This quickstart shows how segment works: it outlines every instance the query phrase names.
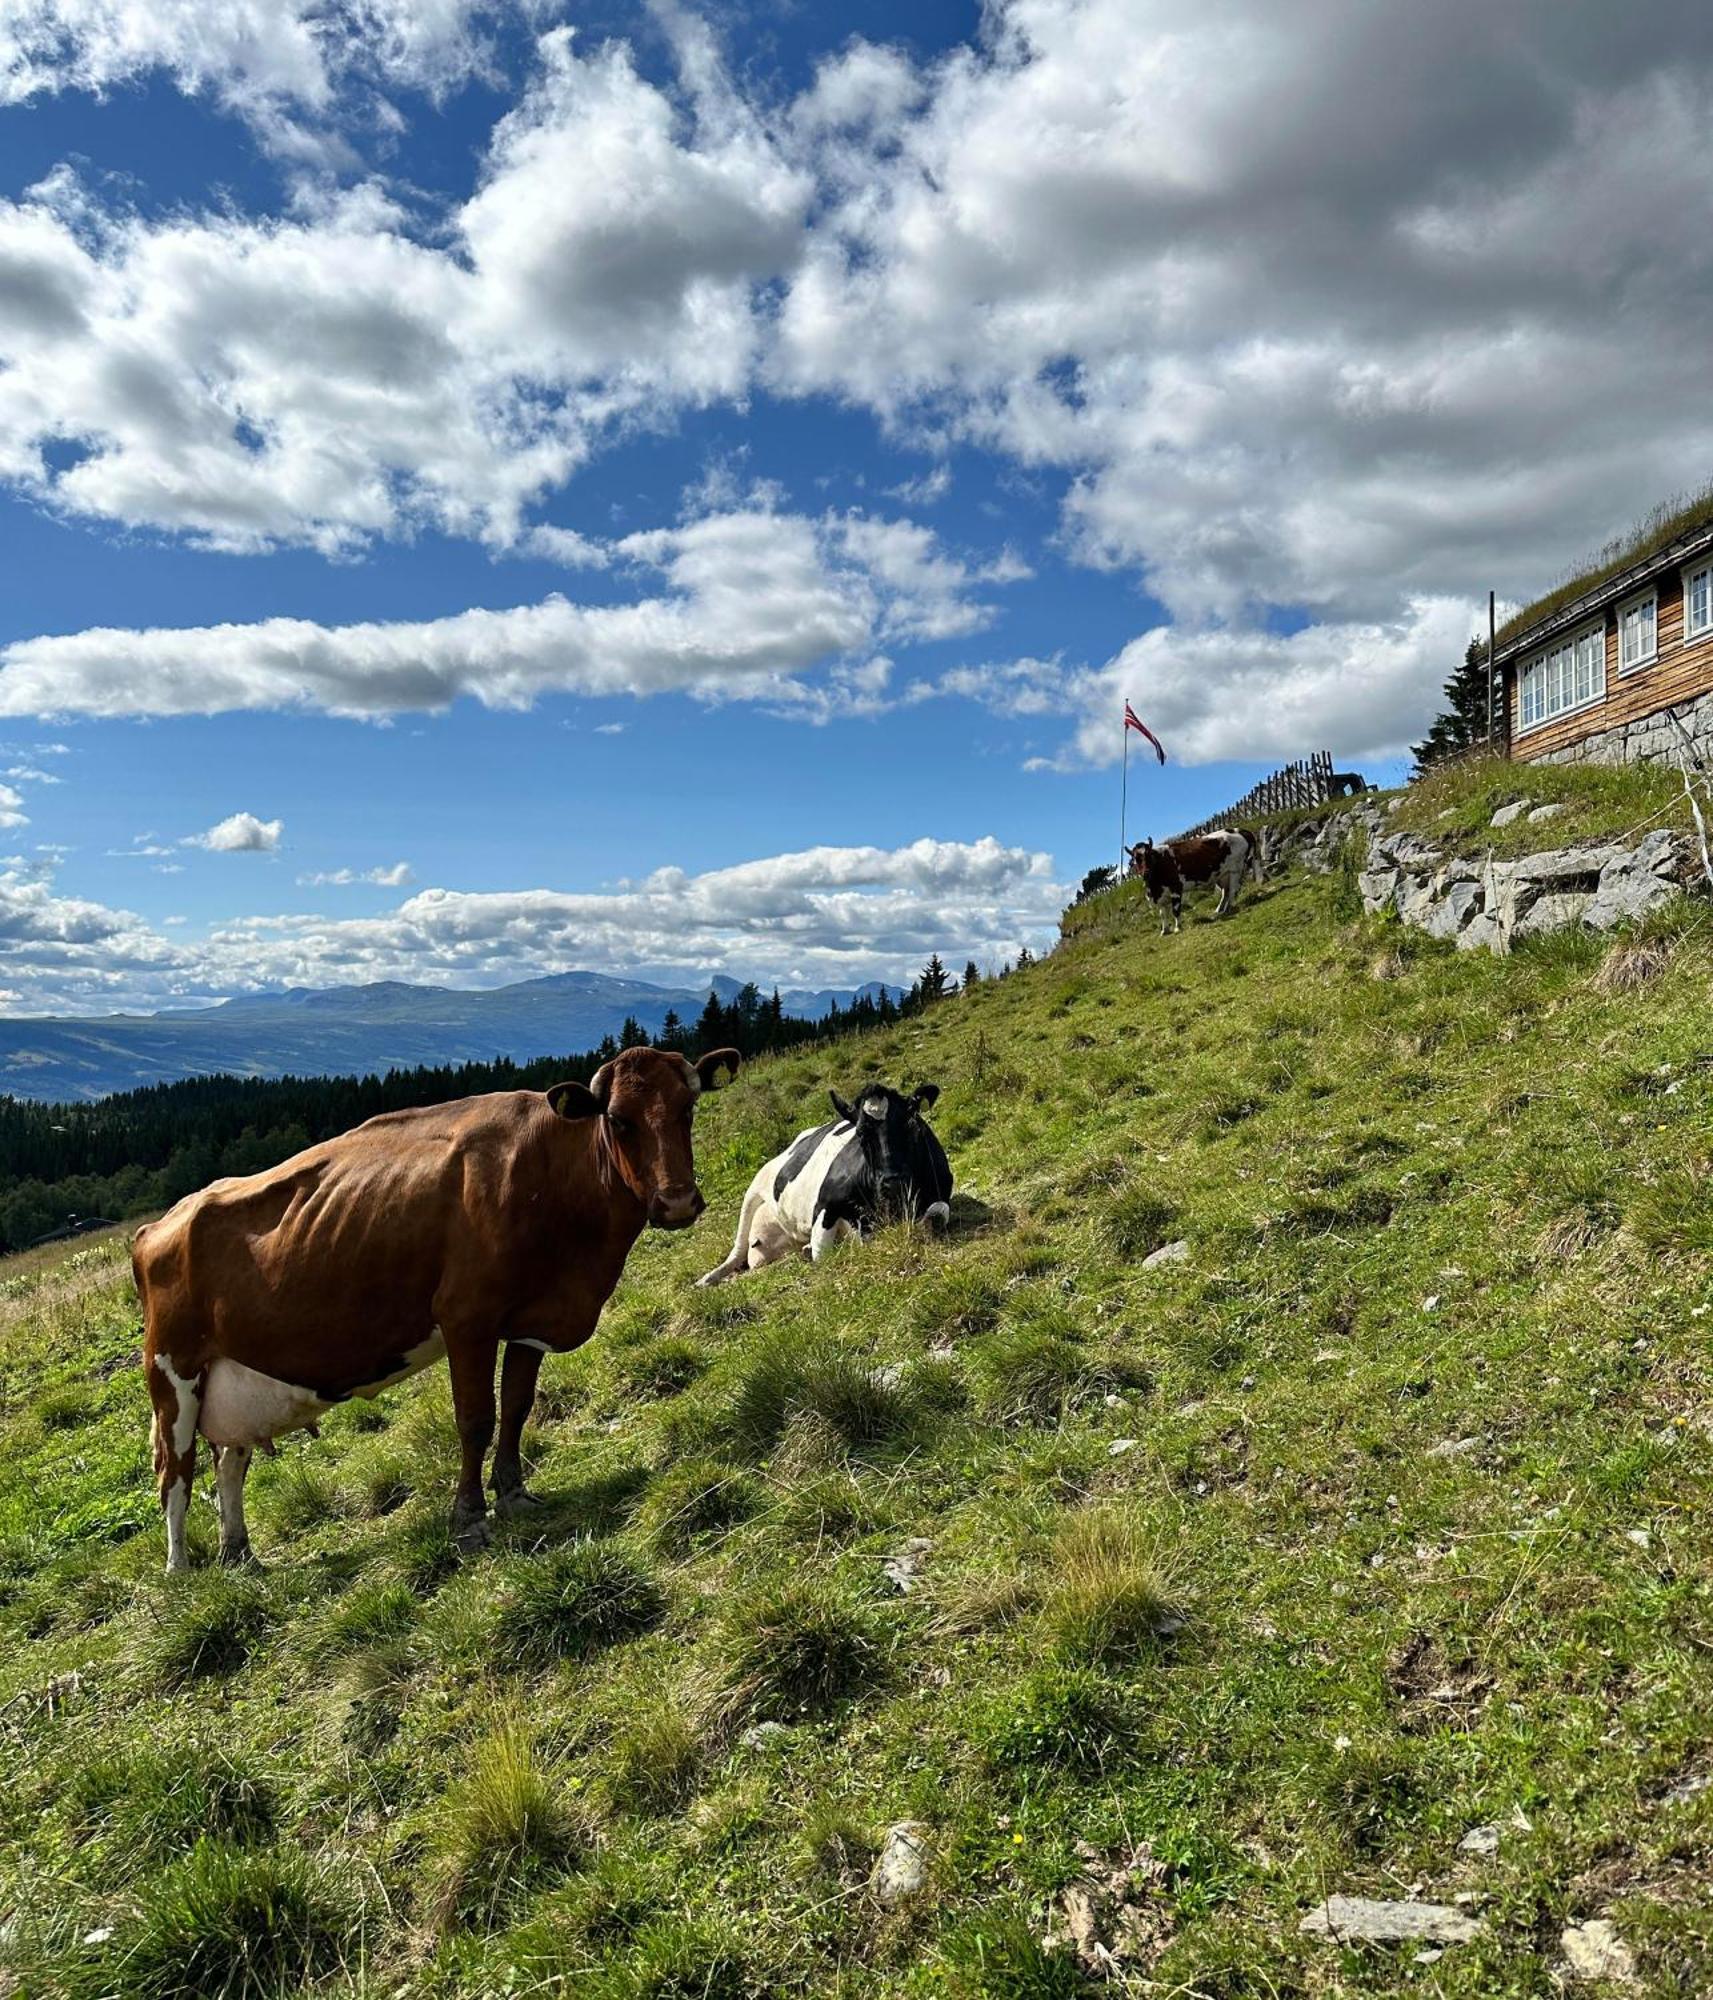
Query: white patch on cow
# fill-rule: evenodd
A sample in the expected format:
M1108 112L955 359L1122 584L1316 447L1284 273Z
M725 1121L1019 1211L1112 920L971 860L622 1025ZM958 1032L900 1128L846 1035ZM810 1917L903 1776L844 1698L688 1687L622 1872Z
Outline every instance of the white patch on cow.
M942 1230L949 1228L950 1218L949 1203L937 1201L929 1205L922 1218L924 1224L931 1229Z
M887 1114L887 1106L883 1100L869 1100L864 1102L862 1109L865 1114L874 1120L883 1122Z
M811 1127L798 1134L789 1147L758 1170L745 1195L732 1252L700 1282L714 1285L743 1272L757 1270L785 1256L809 1247L822 1187L834 1162L853 1139L854 1125L839 1119L829 1128L795 1177L775 1196L774 1189L787 1156L818 1128Z
M544 1355L554 1351L549 1343L540 1339L512 1337L508 1340L508 1345L535 1350Z
M854 1224L845 1219L829 1224L824 1215L818 1215L812 1225L809 1245L811 1260L818 1263L829 1250L844 1240L859 1239L861 1233Z
M209 1365L200 1425L204 1436L215 1445L252 1445L268 1441L287 1432L313 1426L331 1405L307 1388L272 1377L235 1360L220 1358Z
M175 1414L171 1437L173 1456L181 1458L192 1449L197 1428L199 1399L196 1378L180 1376L165 1356L156 1354L153 1365L172 1387L176 1398Z
M168 1547L166 1567L169 1573L189 1569L189 1561L185 1530L185 1523L190 1490L190 1480L181 1478L174 1481L167 1493L164 1504Z

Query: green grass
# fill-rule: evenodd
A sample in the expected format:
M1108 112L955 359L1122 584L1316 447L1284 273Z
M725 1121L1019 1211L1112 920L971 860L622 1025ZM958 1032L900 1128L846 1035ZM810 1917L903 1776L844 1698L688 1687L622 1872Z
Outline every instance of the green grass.
M1692 821L1678 771L1658 764L1578 767L1515 763L1496 757L1475 756L1440 767L1407 789L1387 821L1388 831L1409 832L1444 849L1477 858L1489 852L1503 858L1590 841L1637 840L1657 827L1692 832ZM1490 825L1494 811L1516 801L1563 808L1550 822L1530 825L1525 813L1500 829Z
M1053 1901L1087 1861L1147 1843L1162 1864L1142 1977L1167 1994L1546 1996L1566 1922L1607 1915L1633 1948L1649 1994L1713 1991L1713 1705L1713 1556L1703 1519L1713 1452L1713 1069L1705 1062L1713 938L1693 909L1660 935L1649 978L1609 991L1600 941L1563 936L1490 961L1339 914L1336 881L1284 880L1164 941L1129 887L1077 912L1052 958L859 1043L762 1062L697 1112L707 1221L640 1241L596 1340L548 1368L527 1450L542 1512L497 1526L495 1552L460 1564L444 1530L457 1456L443 1373L413 1382L255 1471L258 1574L163 1577L134 1304L119 1242L0 1268L0 1918L29 1993L279 1992L623 1995L1070 1996L1079 1975L1041 1941ZM934 1078L963 1201L949 1238L892 1229L865 1246L698 1294L753 1168L854 1077ZM1424 1968L1409 1950L1341 1951L1298 1928L1328 1892L1391 1895L1414 1883L1436 1900L1477 1895L1484 1932ZM928 1887L889 1910L865 1886L884 1828L907 1818L927 1827ZM1491 780L1466 767L1407 811L1478 839ZM1513 791L1565 784L1587 829L1639 803L1596 774L1516 770ZM209 1564L215 1541L206 1470L190 1514L193 1550ZM1496 1857L1460 1856L1465 1831L1500 1826ZM1188 1260L1143 1271L1150 1249L1182 1238ZM886 1567L909 1544L915 1583L902 1592Z

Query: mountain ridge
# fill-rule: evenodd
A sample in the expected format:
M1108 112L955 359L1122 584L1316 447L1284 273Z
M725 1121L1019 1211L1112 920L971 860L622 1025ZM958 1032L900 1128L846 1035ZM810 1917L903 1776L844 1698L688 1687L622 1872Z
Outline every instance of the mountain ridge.
M129 1089L201 1075L353 1074L506 1057L522 1060L592 1048L633 1017L648 1034L660 1033L670 1012L688 1024L698 1018L711 992L728 1005L743 991L743 983L724 973L678 986L579 969L483 989L424 985L392 980L323 988L293 987L190 1008L99 1016L37 1016L0 1019L0 1093L41 1101L91 1100ZM796 1018L816 1019L858 997L900 996L901 988L869 981L858 988L782 990L781 1007Z

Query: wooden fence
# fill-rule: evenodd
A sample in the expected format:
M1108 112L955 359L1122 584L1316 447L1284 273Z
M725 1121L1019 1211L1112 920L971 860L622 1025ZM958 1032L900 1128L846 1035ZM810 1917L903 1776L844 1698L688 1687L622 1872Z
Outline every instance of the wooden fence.
M1334 772L1331 752L1319 751L1268 776L1225 811L1183 831L1179 838L1193 837L1219 827L1228 828L1294 808L1319 806L1336 798L1355 795L1369 788L1360 774Z

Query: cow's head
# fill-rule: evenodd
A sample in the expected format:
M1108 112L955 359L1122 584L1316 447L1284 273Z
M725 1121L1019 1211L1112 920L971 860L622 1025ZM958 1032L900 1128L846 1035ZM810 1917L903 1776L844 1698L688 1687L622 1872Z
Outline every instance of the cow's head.
M1130 862L1130 874L1141 875L1146 872L1147 861L1153 850L1153 844L1150 836L1142 842L1131 845L1127 850Z
M851 1105L836 1092L828 1093L839 1118L853 1125L863 1151L866 1169L878 1209L885 1213L899 1215L908 1213L915 1196L914 1179L918 1140L922 1129L922 1113L936 1102L940 1088L932 1083L920 1085L909 1097L878 1082L864 1087Z
M742 1059L736 1050L724 1049L706 1054L693 1064L676 1052L642 1047L627 1049L597 1072L589 1085L561 1082L547 1092L548 1103L559 1117L573 1121L599 1117L601 1132L621 1180L643 1207L650 1225L679 1229L692 1223L706 1205L695 1180L691 1119L698 1096L738 1069Z

